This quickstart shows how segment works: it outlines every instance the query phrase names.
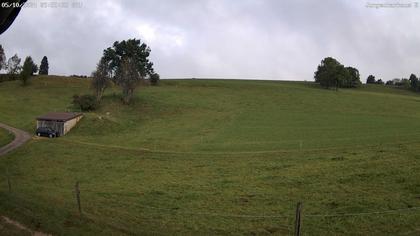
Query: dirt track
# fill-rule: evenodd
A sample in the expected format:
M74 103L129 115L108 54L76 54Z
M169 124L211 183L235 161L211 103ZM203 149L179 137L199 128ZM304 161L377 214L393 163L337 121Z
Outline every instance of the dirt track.
M0 147L0 156L4 155L9 152L17 148L25 143L30 139L31 139L31 135L30 134L26 132L10 126L0 123L0 128L3 128L13 133L15 137L13 141L6 145L2 147Z

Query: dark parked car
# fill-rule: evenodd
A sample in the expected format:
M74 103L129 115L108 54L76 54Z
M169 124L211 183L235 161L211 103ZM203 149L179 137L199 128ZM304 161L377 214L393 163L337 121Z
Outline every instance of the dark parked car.
M58 137L58 136L57 132L50 128L46 127L39 127L38 129L37 127L36 134L38 136L46 136L50 138L57 137Z

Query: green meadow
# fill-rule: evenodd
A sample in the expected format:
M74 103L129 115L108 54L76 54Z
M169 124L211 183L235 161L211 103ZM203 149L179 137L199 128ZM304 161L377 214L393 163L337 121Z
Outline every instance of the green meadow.
M326 90L311 82L251 81L244 80L162 80L160 86L144 86L139 88L132 105L122 105L118 88L109 88L98 111L88 113L68 135L56 139L34 138L22 147L0 158L0 213L20 222L33 229L56 235L292 235L296 202L303 202L302 221L302 235L420 235L420 108L420 95L409 91L377 85L365 85L357 89ZM31 132L35 130L35 117L51 111L77 111L71 104L73 94L89 93L89 80L51 76L36 76L28 87L22 87L17 81L0 83L0 122ZM74 188L76 181L80 183L82 215L78 212ZM10 140L0 129L0 145ZM12 189L9 193L7 179L11 181Z

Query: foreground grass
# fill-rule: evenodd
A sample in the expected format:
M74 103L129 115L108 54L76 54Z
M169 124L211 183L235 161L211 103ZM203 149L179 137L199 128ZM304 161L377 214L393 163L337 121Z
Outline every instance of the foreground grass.
M2 147L6 145L11 142L14 138L14 135L8 132L8 131L1 128L0 129L0 147Z
M240 235L289 235L293 229L294 207L299 200L304 203L303 232L307 235L366 235L418 235L420 231L420 182L420 143L417 105L420 99L415 93L372 86L356 90L329 91L320 89L308 83L240 81L164 81L162 86L143 88L133 106L121 106L114 89L109 91L100 110L95 113L87 114L78 127L64 137L57 139L34 139L20 149L0 159L0 179L3 186L0 190L0 212L42 231L62 235L134 234L163 235L231 234ZM0 84L0 95L6 99L0 101L0 120L32 132L35 116L49 111L71 109L69 105L73 94L88 92L88 83L82 80L47 77L36 79L30 87L24 89L12 82ZM74 194L74 183L80 180L83 215L79 217ZM7 192L5 169L9 169L13 192ZM366 212L384 212L380 214L357 214Z
M420 189L419 180L419 145L400 145L394 148L382 147L360 150L279 153L268 155L228 155L216 156L159 154L108 148L95 148L85 145L66 143L59 141L42 140L32 142L6 159L0 170L4 174L5 163L11 171L13 190L11 194L3 191L0 195L3 213L17 218L28 224L39 225L44 231L67 235L82 234L137 234L141 233L184 234L226 234L230 232L237 234L267 234L271 231L286 235L291 229L295 203L301 200L304 204L304 215L320 215L381 211L419 206ZM323 235L327 233L344 234L351 232L357 234L377 234L418 233L419 211L407 211L393 214L366 215L350 217L304 217L304 232L310 235ZM82 204L85 214L79 219L73 191L75 181L80 181ZM280 215L286 218L269 218L235 217L242 215ZM46 156L45 150L50 150Z

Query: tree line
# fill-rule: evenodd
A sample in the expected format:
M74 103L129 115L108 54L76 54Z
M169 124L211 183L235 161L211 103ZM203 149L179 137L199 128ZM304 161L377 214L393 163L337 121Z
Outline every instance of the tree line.
M346 67L339 62L335 59L331 57L325 57L321 62L314 74L315 82L319 83L322 87L329 88L352 88L359 87L362 83L360 80L360 76L359 72L356 68L352 67ZM366 80L366 84L377 84L382 85L395 86L410 89L417 92L420 92L420 78L415 75L416 74L411 74L408 79L404 78L398 79L400 78L389 80L385 82L381 79L376 79L374 75L369 75Z
M34 62L31 56L27 56L24 61L22 66L21 63L21 59L16 53L11 57L8 60L1 44L0 47L0 71L5 69L6 73L6 78L1 80L15 80L19 79L22 81L22 85L27 85L29 80L31 76L38 72L39 75L48 75L49 67L48 59L45 55L42 59L39 67Z
M403 88L408 89L409 89L416 92L420 92L420 80L416 75L412 73L409 77L410 78L395 78L391 80L384 82L380 79L376 80L374 75L370 75L368 76L366 84L378 84Z

